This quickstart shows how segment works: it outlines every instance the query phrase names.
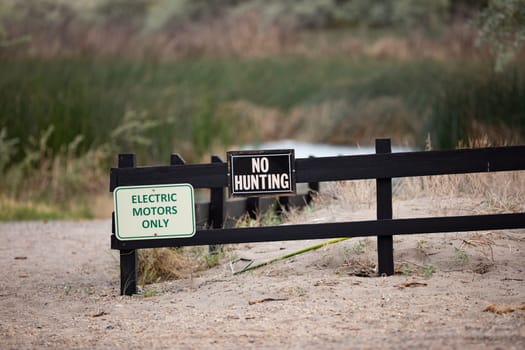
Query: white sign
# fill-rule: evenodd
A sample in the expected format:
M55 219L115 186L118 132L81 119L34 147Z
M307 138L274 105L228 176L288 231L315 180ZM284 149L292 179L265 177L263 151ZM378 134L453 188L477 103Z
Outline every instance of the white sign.
M113 193L114 197L115 219L115 236L120 240L163 238L190 237L194 235L196 230L195 222L194 195L193 187L189 184L177 184L171 185L125 186L116 188Z

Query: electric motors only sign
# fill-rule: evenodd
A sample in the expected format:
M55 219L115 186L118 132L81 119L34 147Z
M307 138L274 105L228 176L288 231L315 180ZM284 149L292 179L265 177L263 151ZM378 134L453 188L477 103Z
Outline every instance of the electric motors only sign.
M113 193L114 197L115 219L115 235L120 240L189 237L194 236L196 229L195 221L194 190L190 184L176 184L170 185L126 186L116 188Z
M228 165L228 172L229 180L228 185L231 195L246 196L279 195L290 195L295 194L296 190L295 179L295 164L294 149L288 150L243 151L232 151L227 153Z

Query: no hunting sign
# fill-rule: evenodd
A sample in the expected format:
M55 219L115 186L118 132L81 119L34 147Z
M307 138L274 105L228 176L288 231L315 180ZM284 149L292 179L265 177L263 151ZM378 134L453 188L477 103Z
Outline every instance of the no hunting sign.
M295 176L295 164L294 149L287 150L244 151L232 151L227 153L228 165L228 174L229 178L228 185L231 195L244 196L283 195L292 195L296 193Z

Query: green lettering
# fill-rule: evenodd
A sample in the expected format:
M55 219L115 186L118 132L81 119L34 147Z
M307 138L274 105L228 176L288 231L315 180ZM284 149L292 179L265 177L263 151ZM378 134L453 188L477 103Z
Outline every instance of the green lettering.
M132 208L133 214L133 216L141 216L143 215L142 208Z

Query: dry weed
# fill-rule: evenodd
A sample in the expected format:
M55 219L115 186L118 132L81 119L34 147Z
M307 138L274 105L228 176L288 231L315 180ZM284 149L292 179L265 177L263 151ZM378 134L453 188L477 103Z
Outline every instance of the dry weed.
M525 206L522 200L525 196L525 171L510 171L508 172L478 173L466 174L432 176L403 179L403 190L399 192L399 199L429 196L437 200L447 198L447 202L459 198L469 198L473 205L468 209L477 214L492 212L515 212L524 210ZM457 148L480 148L498 146L505 146L512 143L514 139L507 140L483 132L483 136L473 138L459 144ZM481 124L473 125L480 130L486 130ZM507 133L502 135L511 135ZM429 149L431 149L429 140Z
M488 259L494 263L494 251L493 247L497 246L495 239L502 239L501 238L501 234L497 234L494 232L486 232L482 233L480 232L476 232L469 235L468 238L462 240L460 247L460 249L474 249L478 251ZM494 240L493 237L496 237Z
M426 36L416 30L406 35L387 35L374 40L354 29L305 31L285 21L272 20L271 16L264 15L265 5L245 7L238 11L229 11L217 16L180 22L176 21L168 22L152 29L142 26L136 16L114 21L105 21L93 14L93 6L76 6L71 1L55 7L54 15L20 16L15 14L7 17L3 24L4 31L14 38L31 38L5 51L12 57L37 57L41 58L107 56L141 59L170 60L182 57L194 57L198 55L255 57L290 54L319 57L323 56L360 57L400 60L429 58L441 61L459 57L465 59L478 57L488 49L475 46L476 32L468 25L460 21L450 24L439 37ZM36 5L34 11L39 11Z
M251 102L241 100L221 105L216 113L215 118L222 123L236 125L235 130L236 134L232 136L236 143L241 144L253 143L254 141L261 140L278 139L286 137L287 133L283 130L282 125L288 125L282 123L286 115L280 110L276 108L271 108L257 105Z
M525 304L521 305L505 306L499 306L495 304L491 304L484 309L483 312L490 312L495 313L499 315L514 312L520 310L521 310L525 311Z
M275 140L288 138L291 134L295 139L313 142L324 142L347 145L349 140L356 144L365 144L374 138L389 135L395 130L397 141L403 144L415 144L414 136L421 127L421 118L417 117L403 102L400 98L384 97L379 97L352 103L343 99L324 101L318 103L302 104L287 111L276 108L270 108L256 105L246 101L238 101L222 105L217 113L216 118L227 123L238 125L237 130L241 130L242 134L236 134L234 138L239 143L250 143L256 140Z
M285 213L285 222L290 224L299 223L304 223L306 219L311 223L321 223L371 219L370 215L373 207L375 207L375 182L372 180L359 180L357 181L343 181L323 183L319 193L315 196L313 201L306 209L300 210L295 210Z
M445 211L454 207L454 202L461 198L469 199L471 204L467 208L463 208L476 214L500 212L515 212L524 210L523 198L525 197L525 171L507 172L455 175L445 175L403 179L402 188L397 193L396 199L404 200L421 197L432 197L438 209Z
M333 202L333 201L337 202L336 205L340 205L346 208L355 209L366 207L367 208L374 204L375 204L375 197L376 193L375 182L374 180L359 180L355 181L340 181L326 184L323 188L319 196L320 201L325 201L324 205L328 201Z
M139 285L154 283L164 280L178 279L185 278L196 272L204 270L209 267L206 257L208 255L207 251L207 247L191 247L187 248L165 248L145 249L139 250L138 259L138 280Z

